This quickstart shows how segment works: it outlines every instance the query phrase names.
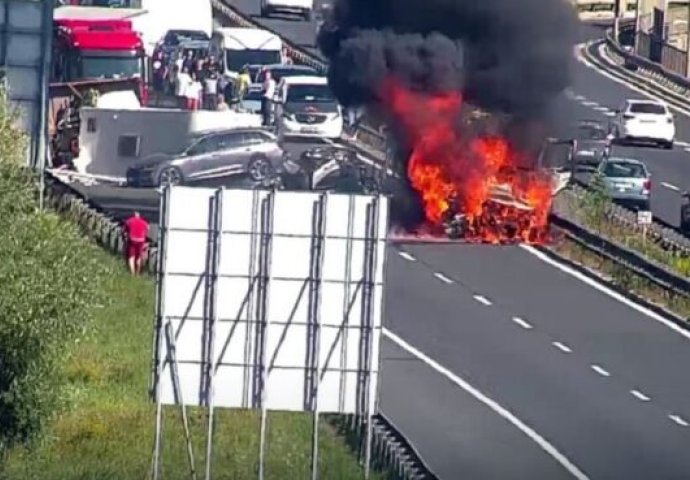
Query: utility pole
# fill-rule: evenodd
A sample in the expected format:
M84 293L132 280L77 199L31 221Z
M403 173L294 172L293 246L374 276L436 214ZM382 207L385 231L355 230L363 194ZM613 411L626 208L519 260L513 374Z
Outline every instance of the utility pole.
M688 9L686 19L686 77L690 77L690 2L688 2Z
M634 53L639 56L639 40L640 36L641 16L641 0L636 0L636 10L635 25L634 48Z

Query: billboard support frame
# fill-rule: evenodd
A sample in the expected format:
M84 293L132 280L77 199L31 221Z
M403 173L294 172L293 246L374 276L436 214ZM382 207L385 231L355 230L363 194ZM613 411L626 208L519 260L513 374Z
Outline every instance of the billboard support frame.
M304 210L301 234L281 226L282 192L261 190L239 195L223 188L201 193L172 192L177 188L167 187L161 196L156 302L157 335L152 343L155 350L151 390L156 402L156 425L153 461L153 479L159 480L162 474L165 406L178 404L181 409L191 479L198 477L187 408L195 404L208 408L205 428L205 479L210 480L212 474L216 424L215 409L220 407L260 409L257 478L265 480L269 411L276 408L268 389L278 387L282 367L279 352L292 351L285 339L286 332L294 326L302 331L292 342L303 342L304 363L289 368L303 368L303 401L289 408L312 413L310 478L319 479L319 424L323 412L350 412L359 430L359 460L365 480L370 477L374 441L372 415L376 411L381 360L377 341L380 337L381 296L384 280L378 278L385 269L385 248L388 223L381 225L387 200L379 194L366 196L366 201L356 195L330 202L331 193L326 191L296 205ZM239 388L247 371L251 380L241 394L235 390L232 405L226 402L227 387L214 398L227 364L225 353L229 346L238 359L250 357L236 381ZM165 302L177 295L176 277L199 278L189 301L193 303L201 283L207 291L198 295L198 314L175 314ZM283 238L302 238L303 273L293 278L282 274L285 244ZM188 271L176 267L185 236L196 235L196 270ZM187 194L199 208L206 210L204 225L197 214L195 227L171 218L173 208L184 216ZM247 292L236 290L229 310L222 294L228 279L246 277ZM279 299L286 279L297 282L287 297L282 292L285 307L278 307L269 295L275 289ZM324 304L333 292L342 294L342 307L333 309ZM249 259L229 247L244 236ZM247 227L234 227L235 210L242 204L247 205L239 216ZM347 218L347 224L336 226L327 221L329 215ZM202 349L189 359L190 338ZM248 273L226 273L227 263ZM335 265L342 265L333 280L328 272ZM246 332L235 334L235 327L246 322ZM190 362L196 362L200 368L190 377ZM189 397L192 379L198 385L196 394ZM193 304L183 300L179 308L191 309ZM183 333L189 328L195 329L191 337ZM183 327L186 319L198 323ZM342 285L341 290L332 290L334 284ZM308 306L303 303L308 288ZM273 380L274 367L279 378Z
M261 242L259 253L259 302L257 306L257 326L261 333L261 350L257 358L260 363L260 376L259 380L260 396L260 420L259 433L260 437L259 446L259 463L258 474L259 480L265 480L266 435L268 418L267 400L267 377L266 352L267 338L266 331L271 321L267 311L269 290L272 278L271 277L273 233L273 220L275 204L275 189L263 201L260 215L262 227Z
M225 189L221 188L216 194L211 206L214 207L213 224L214 237L213 262L211 292L212 298L211 302L212 308L208 330L208 359L206 371L207 381L207 395L206 400L208 411L206 453L205 480L211 480L215 406L214 402L215 376L217 368L214 362L215 356L215 331L218 320L218 305L219 299L218 288L221 245L223 233L222 221L223 211L223 193ZM221 356L216 363L220 364Z

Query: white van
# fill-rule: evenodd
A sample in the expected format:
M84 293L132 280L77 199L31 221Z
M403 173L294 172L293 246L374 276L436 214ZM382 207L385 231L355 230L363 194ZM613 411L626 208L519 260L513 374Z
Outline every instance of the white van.
M307 21L311 21L314 5L314 0L261 0L260 4L262 17L270 17L274 12L287 13L293 13L300 14Z
M232 28L219 28L214 31L211 40L209 50L211 54L220 60L224 75L232 79L237 78L242 67L246 65L267 65L279 63L284 63L282 39L277 35L264 29L252 28L230 27Z
M342 109L330 88L326 77L318 76L292 76L282 78L278 86L276 94L276 125L278 134L281 138L290 137L315 137L335 139L340 138L343 132L343 122Z

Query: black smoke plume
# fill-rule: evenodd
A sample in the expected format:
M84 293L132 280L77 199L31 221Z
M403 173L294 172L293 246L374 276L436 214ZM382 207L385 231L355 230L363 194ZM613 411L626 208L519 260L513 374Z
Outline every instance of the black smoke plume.
M319 32L318 45L330 62L329 79L334 92L344 105L370 105L377 102L379 91L385 78L391 76L417 90L433 92L460 88L469 102L488 111L503 112L515 117L534 118L541 115L551 99L568 85L572 46L575 38L577 21L574 11L566 0L335 0L331 14Z

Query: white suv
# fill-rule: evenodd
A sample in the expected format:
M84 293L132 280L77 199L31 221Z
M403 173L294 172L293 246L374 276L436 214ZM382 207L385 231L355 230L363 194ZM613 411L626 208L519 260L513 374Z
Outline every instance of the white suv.
M334 139L339 138L343 132L343 122L342 109L330 88L326 77L316 76L293 76L282 78L277 88L276 97L276 129L280 137L317 137Z
M656 143L667 149L672 149L675 136L675 126L673 116L666 105L662 102L651 100L626 100L621 109L617 111L614 121L614 132L618 141L639 141Z
M269 17L275 12L296 13L300 14L307 21L311 21L312 17L313 7L314 0L261 0L260 4L261 14L262 17Z

